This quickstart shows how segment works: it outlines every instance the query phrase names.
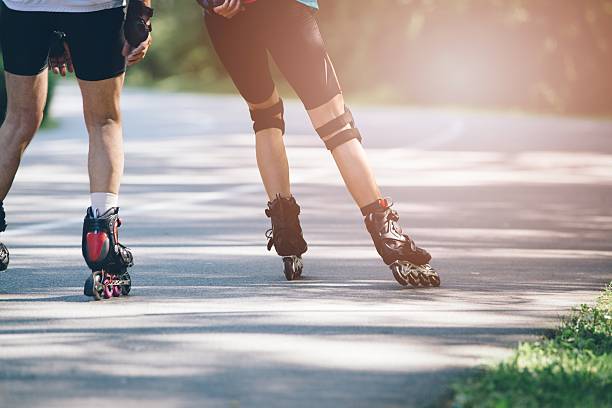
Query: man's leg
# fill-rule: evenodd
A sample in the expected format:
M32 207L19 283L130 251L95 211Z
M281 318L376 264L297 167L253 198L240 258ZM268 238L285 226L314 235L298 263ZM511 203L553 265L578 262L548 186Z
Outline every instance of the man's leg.
M0 128L0 188L0 234L6 229L5 213L3 207L3 201L9 192L24 152L41 124L47 93L47 74L46 70L35 76L22 76L5 73L8 102L7 107L7 114L4 122ZM0 242L0 271L6 269L9 263L9 252L5 245Z
M84 117L89 136L89 147L88 166L90 181L90 192L118 195L124 166L123 140L120 107L120 96L124 78L124 74L117 77L100 81L89 81L79 80L83 101ZM108 208L117 207L116 203Z
M134 265L131 251L118 242L118 228L121 224L118 213L118 194L124 166L123 138L122 133L120 107L120 95L124 78L123 74L114 78L97 81L79 80L83 101L84 115L89 137L89 158L88 165L90 180L90 190L92 194L92 206L87 212L84 222L82 250L85 259L93 274L85 281L84 294L98 299L129 294L132 279L126 269Z
M7 196L12 184L24 152L41 124L47 95L47 70L35 76L22 76L5 73L8 102L6 119L0 128L0 170L0 203Z
M83 224L82 251L85 260L92 273L84 284L84 294L98 299L128 294L131 287L131 279L127 269L134 265L131 251L119 242L118 229L122 224L119 218L118 195L124 164L123 140L120 107L120 96L123 85L126 61L122 53L125 42L123 34L124 10L119 7L90 13L74 13L63 18L63 26L82 96L85 121L89 137L89 149L88 166L90 182L91 206L87 211Z

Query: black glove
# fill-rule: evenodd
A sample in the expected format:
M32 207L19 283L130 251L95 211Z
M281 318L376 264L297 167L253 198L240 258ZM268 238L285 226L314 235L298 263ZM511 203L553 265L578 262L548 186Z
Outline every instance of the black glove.
M128 6L124 30L125 39L131 47L135 48L148 38L149 34L152 30L152 26L150 20L153 16L154 10L144 4L143 0L130 0Z
M224 2L224 0L196 0L200 6L209 11L216 7L221 6Z

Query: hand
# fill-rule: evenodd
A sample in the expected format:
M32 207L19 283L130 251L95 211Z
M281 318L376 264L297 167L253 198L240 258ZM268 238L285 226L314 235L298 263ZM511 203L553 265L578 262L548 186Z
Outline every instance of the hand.
M142 42L139 46L133 49L126 40L123 49L123 54L126 58L128 67L138 63L144 59L148 50L151 45L153 41L150 32L146 40Z
M73 73L74 69L68 44L66 42L62 42L64 53L55 55L50 55L48 65L50 70L55 74L61 75L62 77L66 76L68 72Z
M223 4L212 9L215 13L224 17L230 19L240 12L244 10L244 8L242 4L242 0L225 0Z

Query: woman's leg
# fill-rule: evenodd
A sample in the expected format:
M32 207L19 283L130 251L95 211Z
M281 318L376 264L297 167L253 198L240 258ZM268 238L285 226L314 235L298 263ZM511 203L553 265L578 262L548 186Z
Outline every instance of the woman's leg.
M269 198L266 214L271 220L272 227L267 234L269 251L273 246L278 254L283 257L284 273L288 280L300 279L303 266L301 257L307 250L307 245L303 237L299 220L300 208L291 194L289 180L289 168L283 139L285 127L283 116L284 110L282 102L275 88L269 69L268 53L262 40L263 34L274 21L263 21L271 16L266 13L266 2L257 2L230 20L214 15L206 15L206 24L213 44L221 60L241 94L248 103L256 136L256 151L258 167Z
M272 1L281 17L276 27L266 39L266 44L273 58L306 107L312 123L331 152L349 191L360 208L367 206L381 198L381 194L361 143L359 133L354 127L350 113L346 110L343 96L333 66L325 48L313 11L307 7L295 2Z
M331 151L338 168L348 189L358 206L362 208L376 201L382 196L375 179L372 169L368 162L364 148L358 139L353 138L338 146ZM313 125L316 129L320 128L335 118L339 117L345 113L345 106L344 99L342 94L338 94L331 100L318 107L307 110ZM332 139L340 133L351 129L351 124L348 124L330 133L327 139Z
M270 0L268 4L274 4L279 22L274 33L266 38L268 49L281 70L302 100L318 133L333 156L349 190L365 218L365 223L377 250L386 264L390 266L397 281L403 285L439 286L440 282L438 275L427 264L431 258L428 252L418 247L402 230L398 222L399 217L387 200L381 199L381 195L361 144L361 136L355 127L352 115L345 106L339 83L328 55L313 12L296 2L277 1Z
M282 102L275 88L269 68L268 54L262 40L262 27L260 23L261 5L253 5L229 20L217 15L206 14L205 22L212 42L222 62L240 93L248 104L254 123L254 129L256 136L256 154L258 166L270 202L278 195L285 197L291 196L289 177L289 169L284 142L284 127Z
M268 128L256 131L256 155L259 171L269 199L271 201L279 195L282 197L291 197L289 171L289 167L285 147L283 130L276 128ZM279 104L281 100L275 88L272 95L266 102L257 104L248 102L249 107L252 112L263 111ZM275 118L282 120L282 114L275 114Z

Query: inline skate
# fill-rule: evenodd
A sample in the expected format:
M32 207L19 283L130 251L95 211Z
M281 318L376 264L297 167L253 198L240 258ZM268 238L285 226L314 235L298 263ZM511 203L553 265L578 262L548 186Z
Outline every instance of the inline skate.
M118 215L119 208L111 208L102 215L94 214L91 206L87 211L84 221L82 244L82 251L85 261L92 272L84 284L84 294L98 300L127 295L131 288L131 279L127 269L133 266L133 257L130 249L120 244L118 238L118 228L122 225Z
M431 256L426 250L419 248L409 236L403 233L402 229L398 222L400 217L397 212L391 209L392 203L389 199L381 199L376 202L363 208L362 212L365 217L365 223L368 231L371 235L376 248L383 260L390 268L397 282L404 286L422 287L439 287L441 282L439 275L429 264Z
M278 195L273 201L268 203L268 207L265 211L266 215L271 219L272 228L266 232L268 243L267 247L270 252L273 246L278 254L283 257L284 271L285 276L288 281L296 280L301 278L303 267L302 255L307 251L307 244L303 238L302 229L299 220L300 208L294 197L284 198Z

